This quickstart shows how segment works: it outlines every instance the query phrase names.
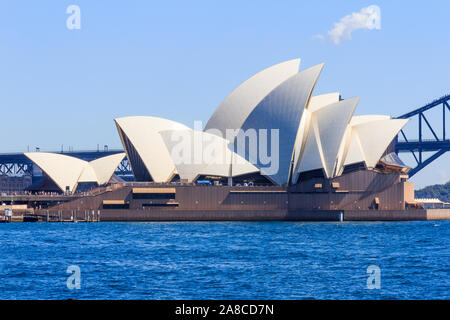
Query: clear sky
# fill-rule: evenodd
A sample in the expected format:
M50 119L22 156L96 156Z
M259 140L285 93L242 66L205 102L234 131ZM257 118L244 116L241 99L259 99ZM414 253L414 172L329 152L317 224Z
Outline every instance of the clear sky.
M147 1L55 0L41 1L3 0L0 5L0 91L1 127L0 152L23 151L37 147L47 151L71 147L75 149L94 149L105 144L112 148L121 148L113 118L134 115L150 115L172 119L192 127L194 120L206 121L224 98L239 84L258 71L285 60L301 57L303 68L322 62L326 64L314 94L339 91L344 98L361 96L357 114L386 114L398 116L450 92L450 46L449 1L299 1ZM381 29L354 30L351 39L343 39L338 45L326 35L341 19L371 5L379 6L381 14ZM414 178L418 187L450 180L450 154L446 154ZM69 30L66 25L68 6L74 4L81 8L81 29ZM430 114L430 120L438 119L438 115Z

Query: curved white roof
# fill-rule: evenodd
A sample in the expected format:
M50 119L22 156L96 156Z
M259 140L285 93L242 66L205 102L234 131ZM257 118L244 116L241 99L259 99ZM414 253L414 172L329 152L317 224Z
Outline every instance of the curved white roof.
M328 178L333 178L339 170L336 166L338 164L339 152L341 146L344 142L346 128L349 124L360 99L358 97L344 100L328 106L316 112L322 150L323 156L325 173Z
M395 137L406 124L410 120L406 119L392 119L388 116L380 115L365 115L363 116L356 116L352 118L349 128L347 130L346 146L343 155L343 165L348 165L360 162L364 162L369 169L375 167L384 152Z
M360 116L355 116L351 119L350 123L347 127L345 134L344 141L341 146L339 153L338 164L338 175L342 174L345 165L356 164L354 163L365 162L365 160L360 143L359 137L353 131L353 126L377 120L387 120L391 119L390 116L382 115L364 115Z
M317 147L317 142L315 139L315 135L310 131L311 119L311 114L316 111L330 104L338 102L340 98L340 93L331 93L322 95L311 97L310 101L302 116L297 134L294 150L294 166L292 179L293 183L297 183L300 171L300 161L304 156L305 150L309 150L307 154L308 159L304 161L304 167L310 167L305 163L317 164L320 157L320 153ZM309 146L306 146L308 142Z
M86 166L87 162L80 159L60 154L37 152L23 154L30 159L34 163L44 172L48 175L63 192L68 188L70 192L74 192L78 183L78 180Z
M205 175L227 177L231 176L235 177L241 175L259 172L258 168L253 165L229 149L229 142L225 139L212 134L200 131L188 130L171 130L167 131L162 131L161 135L168 149L175 164L178 173L181 179L186 179L193 182L199 175Z
M355 109L359 101L359 98L352 98L323 106L323 104L315 106L314 111L310 113L310 122L307 134L305 147L299 157L298 161L299 165L293 177L293 182L297 183L300 172L319 169L323 168L326 178L333 178L338 174L339 170L337 166L339 162L339 152L342 144L344 143L345 133ZM325 103L326 99L319 99Z
M361 143L359 138L356 132L353 128L353 126L377 120L389 120L391 116L381 115L364 115L353 117L346 131L345 138L345 142L343 147L341 151L341 160L340 164L342 174L344 166L361 162L365 162L365 157L363 153Z
M408 123L409 119L390 119L388 120L377 120L361 124L354 125L353 130L358 136L366 164L367 168L374 168L391 142L404 126Z
M259 151L256 166L260 169L261 173L277 184L287 184L289 180L291 161L293 158L293 152L301 117L305 109L308 104L313 90L324 65L320 64L296 74L281 84L262 100L259 104L248 117L242 127L244 132L250 129L267 129L270 136L271 130L279 130L279 155L278 159L279 165L278 170L274 171L274 168L260 160ZM270 140L267 147L270 151L273 146ZM258 148L261 145L258 140Z
M331 104L336 103L340 101L340 93L336 92L332 93L331 93L315 96L313 96L310 100L310 102L307 108L309 112L313 112L317 111L322 108Z
M97 181L97 177L94 168L86 163L80 176L78 179L77 183L88 182L92 182Z
M351 121L350 125L353 126L370 122L380 120L390 120L391 118L390 116L386 115L362 115L358 116L354 116L351 120Z
M360 98L354 98L340 101L340 93L331 93L310 98L323 67L323 64L298 72L300 58L281 63L260 72L240 85L221 103L207 123L203 132L195 131L181 124L169 120L152 117L128 117L115 120L118 130L136 179L142 181L169 182L176 173L183 179L193 180L200 175L233 176L258 172L276 184L283 185L290 181L297 183L301 172L322 169L326 178L332 178L342 174L345 165L364 161L369 169L374 167L389 144L402 127L406 124L407 120L393 120L386 116L364 116L352 117ZM210 148L217 153L206 160L200 154L200 162L194 145L200 146L201 150ZM82 179L92 179L93 173L88 167L82 173ZM176 155L182 149L190 155L180 162ZM231 157L239 163L229 161L224 165L216 160ZM185 136L186 142L173 141L173 135ZM249 140L255 143L255 146L247 146ZM245 150L241 150L242 144L247 145ZM240 139L247 137L245 143ZM234 136L229 136L231 130Z
M35 164L59 187L61 191L65 192L67 187L70 193L74 193L79 183L84 182L94 182L100 185L108 183L117 167L125 156L125 153L116 154L102 158L89 162L73 157L61 154L40 152L23 153L27 157Z
M263 70L244 82L229 95L219 106L209 120L205 127L205 131L212 129L217 129L222 133L222 137L226 137L226 129L239 129L256 106L274 89L299 71L300 59L294 59L276 65Z
M126 152L135 176L137 180L145 181L151 179L156 182L169 182L176 172L175 166L172 160L163 140L159 133L160 131L169 130L184 130L189 129L187 126L170 120L154 117L135 116L137 117L127 117L116 119L115 120L124 148Z
M305 136L306 142L302 148L302 153L297 159L297 168L293 171L294 173L292 179L293 183L297 183L301 172L324 168L323 167L323 158L321 150L320 139L316 138L319 136L317 121L315 116L309 115L310 119L309 120L308 129Z
M125 152L116 154L100 158L89 162L90 166L94 170L97 180L97 184L102 185L108 183L113 175L116 169L125 157L126 156Z

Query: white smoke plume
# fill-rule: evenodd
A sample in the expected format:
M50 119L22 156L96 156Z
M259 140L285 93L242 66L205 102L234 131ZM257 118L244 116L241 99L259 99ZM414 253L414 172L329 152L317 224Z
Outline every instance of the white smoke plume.
M351 14L344 17L338 22L334 24L334 28L328 32L328 36L331 41L336 45L340 44L344 40L351 39L352 32L360 29L377 30L381 30L381 11L379 6L372 5L364 8L359 12L354 12Z

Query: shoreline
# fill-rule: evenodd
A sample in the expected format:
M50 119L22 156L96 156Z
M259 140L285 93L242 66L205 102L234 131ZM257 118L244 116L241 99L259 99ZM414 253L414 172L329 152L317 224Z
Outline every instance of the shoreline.
M79 222L201 222L271 222L295 222L299 221L308 222L381 222L436 221L450 220L450 209L423 209L419 210L396 210L384 211L362 210L326 210L292 211L281 210L267 211L237 211L233 210L223 211L212 211L200 210L196 211L138 210L125 210L121 211L111 210L39 210L32 214L14 215L11 222L66 222L70 223Z

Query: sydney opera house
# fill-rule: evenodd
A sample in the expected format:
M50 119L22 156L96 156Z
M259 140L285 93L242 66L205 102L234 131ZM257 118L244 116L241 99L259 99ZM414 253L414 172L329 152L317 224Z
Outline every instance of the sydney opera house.
M314 96L314 89L324 65L320 64L300 71L300 58L281 63L259 72L236 88L217 108L204 127L192 128L172 120L146 116L133 116L114 119L125 153L87 162L61 155L40 153L25 154L44 172L46 182L63 192L74 193L87 183L92 186L120 185L121 187L101 196L77 201L90 208L111 210L115 208L164 212L213 210L217 212L281 210L287 213L302 210L403 210L414 200L413 185L406 181L409 168L405 166L392 150L392 142L408 120L391 118L385 115L354 115L359 97L345 99L337 92ZM114 182L114 170L126 155L133 171L135 183ZM68 203L59 206L67 208Z
M232 92L215 111L202 132L196 132L182 124L164 119L149 117L128 117L115 120L122 142L132 166L137 181L171 182L175 177L190 182L205 176L239 179L244 176L249 180L255 179L276 185L298 184L302 177L314 172L329 179L341 176L346 166L362 163L369 170L374 169L392 141L408 120L396 119L381 115L353 116L360 98L341 99L339 93L332 93L313 97L313 91L323 66L321 64L298 73L300 59L285 62L262 71L245 82ZM208 147L217 151L210 157L200 155L201 161L194 161L195 150L188 150L192 157L174 160L173 148L181 143L174 138L177 133L192 146L197 142L203 151ZM278 130L278 141L258 141L263 138L258 134L253 142L255 154L252 158L248 149L241 148L241 153L237 150L239 131L243 139L248 131L257 133L263 130ZM273 162L269 167L260 157L262 144L267 150L272 150L275 143L278 154L271 157L277 158L278 170L273 170Z

